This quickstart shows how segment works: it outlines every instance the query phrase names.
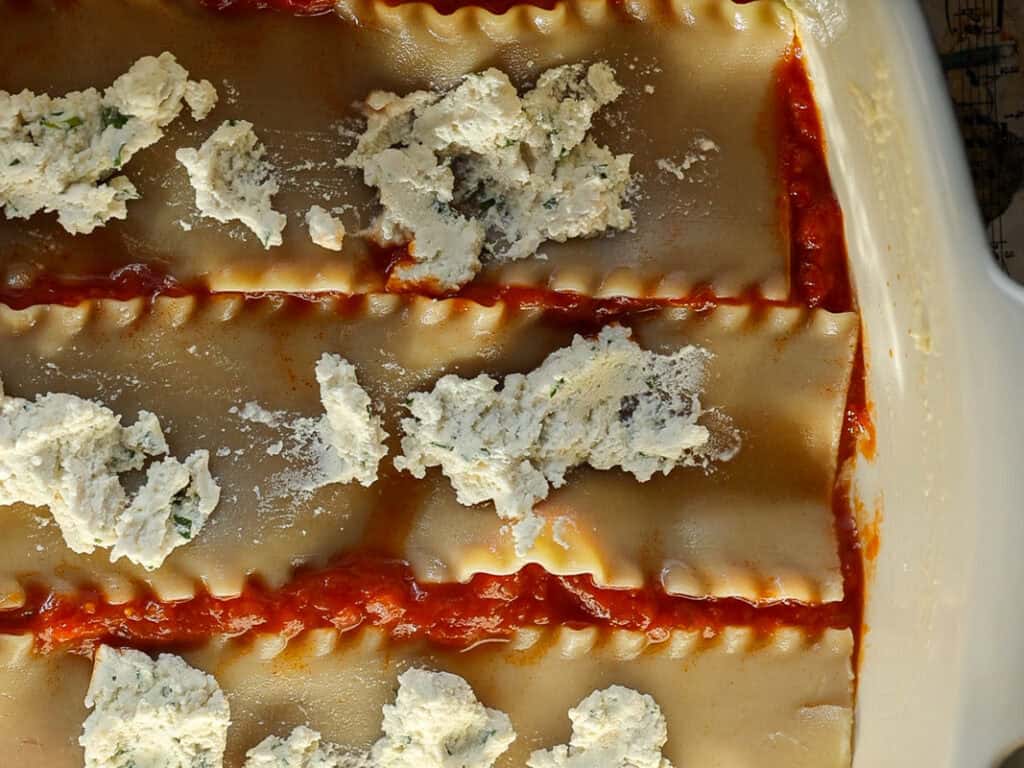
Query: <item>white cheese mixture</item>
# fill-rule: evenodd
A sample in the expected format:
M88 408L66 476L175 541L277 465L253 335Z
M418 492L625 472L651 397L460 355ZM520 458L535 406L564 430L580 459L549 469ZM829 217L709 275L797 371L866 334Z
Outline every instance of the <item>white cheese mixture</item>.
M287 222L286 215L273 210L272 199L279 189L272 165L264 159L265 148L259 141L250 122L230 120L223 123L198 149L186 148L177 150L176 157L187 170L191 184L196 192L196 205L202 215L224 223L238 220L256 234L265 248L282 245L281 234Z
M659 158L656 163L658 169L673 176L680 181L700 182L708 177L708 170L698 166L707 162L711 153L720 153L720 147L713 141L706 137L699 137L691 142L689 151L679 161L669 158ZM700 168L697 173L691 174L690 170L696 167Z
M346 231L342 222L333 216L326 210L320 206L314 205L308 211L305 218L311 240L317 245L326 249L341 252Z
M615 685L593 692L568 713L573 726L570 743L547 750L535 750L527 761L528 768L672 768L672 763L662 755L662 749L667 740L667 728L664 716L655 700L650 696L622 686Z
M70 394L52 393L38 396L35 401L5 395L0 384L0 505L20 503L49 507L69 548L78 553L92 553L96 547L113 547L111 562L123 556L150 569L158 567L172 550L192 539L199 531L219 501L219 489L209 474L206 451L197 451L182 464L171 457L150 467L148 480L132 500L122 485L121 474L142 469L147 458L167 453L168 448L156 415L142 411L133 425L123 428L120 417L102 404Z
M609 325L595 338L575 337L571 346L552 353L534 372L506 376L500 390L498 381L485 374L466 380L450 374L439 379L433 390L410 395L411 418L403 419L402 455L395 458L395 466L421 479L428 467L440 466L465 506L492 500L499 516L512 521L517 553L526 554L544 525L533 511L534 504L565 483L567 471L584 463L601 470L620 467L644 483L657 472L667 474L677 466L708 466L713 459L729 460L738 448L738 437L728 429L724 447L699 420L704 415L699 398L710 353L690 345L666 356L641 349L631 338L629 329Z
M158 420L153 414L143 411L135 424L123 428L120 417L100 403L61 393L42 394L33 401L4 395L0 388L0 505L20 503L49 507L69 547L75 552L90 553L98 546L109 547L117 542L117 523L126 503L126 494L118 476L123 472L141 469L147 457L163 454L168 450Z
M374 226L376 237L386 242L411 241L412 264L398 266L395 275L407 282L426 282L446 291L466 283L481 269L481 253L496 261L528 258L546 240L562 241L632 226L632 214L623 204L630 178L631 154L616 155L587 136L595 113L623 93L606 63L562 65L542 73L534 89L520 97L506 74L494 68L468 76L450 93L417 91L404 96L378 91L370 94L365 103L367 127L345 164L362 169L365 183L378 189L383 210Z
M283 437L287 439L271 439L266 450L272 455L279 455L289 464L288 468L272 475L264 489L267 499L284 497L306 498L318 489L329 484L357 482L368 487L377 480L379 462L387 453L386 439L388 435L379 416L374 413L369 395L359 384L354 366L336 354L324 353L314 367L324 414L316 418L290 412L269 410L254 402L232 407L230 411L247 424L261 425L274 431L274 438ZM247 433L251 427L243 426L242 430Z
M367 755L349 751L329 743L323 743L319 733L305 726L297 726L286 739L275 736L269 736L246 753L246 761L243 768L372 768Z
M113 218L124 219L127 214L126 201L139 197L136 188L121 171L137 152L159 141L165 127L180 114L183 100L200 88L208 100L213 86L188 82L188 72L176 62L175 56L166 52L157 57L143 57L101 94L94 88L57 97L25 91L13 95L0 89L0 202L7 218L27 218L40 211L55 212L63 229L75 234L88 233ZM198 119L203 111L193 108L193 113Z
M122 514L116 528L117 539L111 552L111 561L124 557L150 570L158 568L174 549L191 541L201 530L219 502L220 488L213 480L208 467L209 453L203 449L190 455L183 463L172 457L150 466L145 483Z
M500 711L486 708L478 701L471 687L463 678L449 673L413 668L399 676L399 688L395 703L383 707L383 737L372 747L371 760L374 768L489 768L516 738L509 717Z
M155 661L142 652L101 646L96 653L92 675L84 704L94 710L85 721L79 741L85 752L85 768L222 768L230 716L228 702L213 677L190 666L178 656L163 653Z
M204 120L215 107L218 101L218 95L216 89L209 81L204 79L198 82L190 81L185 85L184 100L189 107L193 118L198 121Z
M338 355L324 354L317 363L315 372L325 413L318 426L318 433L324 448L320 461L324 484L358 482L364 486L370 486L377 478L379 461L388 453L385 443L388 434L383 428L380 417L372 413L370 396L358 383L354 366Z

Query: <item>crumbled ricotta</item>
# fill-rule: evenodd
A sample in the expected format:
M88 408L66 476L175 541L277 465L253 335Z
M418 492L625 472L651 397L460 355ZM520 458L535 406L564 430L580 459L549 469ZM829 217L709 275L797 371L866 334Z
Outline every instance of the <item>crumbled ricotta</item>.
M118 476L123 472L141 469L147 457L163 454L168 449L157 418L152 413L140 412L138 422L128 427L122 427L120 417L100 403L61 393L42 394L34 401L2 395L0 390L0 505L20 503L49 507L69 547L77 553L91 553L97 546L106 547L116 544L119 515L126 505L126 494Z
M121 516L116 526L117 538L110 555L112 562L124 556L150 570L158 568L174 549L191 541L200 531L219 502L220 488L213 480L208 467L209 453L203 449L190 455L183 463L172 457L151 465L148 470L146 482Z
M717 153L721 150L716 143L707 137L699 137L691 142L689 149L679 161L669 158L659 158L656 163L658 169L673 176L680 181L699 181L707 177L707 171L703 169L701 173L695 175L687 173L692 169L708 161L711 152Z
M334 251L341 251L346 231L342 222L333 216L327 210L317 205L313 205L306 214L306 222L311 240L317 245L326 249Z
M73 234L88 233L113 218L124 219L127 215L126 201L138 198L136 187L120 171L137 152L161 140L163 129L179 115L190 84L187 71L166 51L158 57L144 56L102 93L93 88L56 98L26 90L14 95L0 89L0 202L7 218L27 218L40 211L55 212L62 227Z
M371 768L371 764L365 754L349 751L329 743L322 743L320 734L305 726L297 726L286 739L275 736L269 736L246 753L246 761L243 768Z
M338 355L324 354L318 362L315 371L325 412L318 426L320 438L325 448L321 461L324 484L339 482L346 483L356 480L362 485L369 486L376 481L379 461L387 454L385 441L388 436L379 417L372 412L370 396L358 383L354 366Z
M449 93L417 91L403 97L387 92L371 92L365 103L367 126L345 164L362 169L365 183L378 189L382 211L374 226L376 237L387 242L411 241L410 252L414 263L397 266L395 275L407 282L431 282L443 289L455 288L471 279L481 267L481 253L494 260L515 260L533 255L542 242L595 235L609 229L625 229L632 225L632 214L623 204L630 178L630 154L615 155L587 136L595 113L623 93L607 63L562 65L542 73L534 89L520 97L506 74L494 68L468 76Z
M471 687L463 678L449 673L413 668L399 676L399 688L395 703L383 707L383 737L372 747L371 760L374 768L489 768L516 738L509 717L500 711L486 708L478 701Z
M195 536L218 503L219 489L207 471L207 451L197 451L183 464L171 457L150 467L148 480L131 500L122 484L121 474L142 469L146 459L169 451L156 415L142 411L134 424L123 428L120 417L100 403L64 393L40 394L35 401L4 395L0 385L0 505L20 503L49 507L69 548L78 553L92 553L96 547L113 547L111 561L123 556L150 569L158 567L169 553Z
M196 192L196 205L201 214L221 222L240 221L256 234L265 248L282 245L282 233L287 221L286 215L273 210L272 199L279 189L271 164L264 159L265 148L259 141L250 122L229 120L223 123L198 149L186 148L177 150L176 157L187 170L191 184Z
M218 101L217 89L206 79L197 82L191 80L186 84L184 99L191 111L192 117L197 121L204 120L215 107Z
M699 421L703 414L700 398L709 352L689 345L667 356L644 350L631 340L628 328L608 325L595 339L576 336L570 346L554 352L531 373L507 375L500 390L498 381L484 374L468 380L450 374L441 378L431 392L412 393L409 405L411 417L403 420L402 455L395 459L396 467L422 478L428 467L440 466L456 491L459 502L468 505L492 500L499 516L512 521L517 553L525 555L544 526L533 512L534 504L565 483L566 471L584 463L601 470L620 467L644 483L657 472L667 474L677 466L708 466L710 461L730 459L738 447L738 437L731 434L724 448Z
M379 416L374 413L369 395L358 383L355 368L340 356L324 353L314 369L325 414L316 418L283 411L271 411L254 402L232 407L230 411L247 424L259 424L286 436L288 440L273 440L266 452L284 457L290 468L273 475L267 485L268 498L288 497L305 498L317 489L330 484L357 481L367 487L377 480L379 462L387 453L386 439L388 435Z
M86 707L95 708L85 721L79 741L85 752L85 768L218 768L222 767L230 716L228 702L213 677L190 666L178 656L163 653L155 660L138 651L101 646L96 653L91 681L85 698Z
M650 696L622 686L614 685L603 690L595 691L568 712L572 725L570 744L533 752L527 762L528 768L672 768L672 763L662 755L662 749L667 740L667 728L665 719L656 701Z

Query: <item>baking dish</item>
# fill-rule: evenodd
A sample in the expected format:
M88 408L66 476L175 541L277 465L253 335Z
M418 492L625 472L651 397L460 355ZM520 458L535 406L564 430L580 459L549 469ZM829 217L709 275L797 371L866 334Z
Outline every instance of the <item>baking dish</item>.
M1014 588L1024 581L1024 519L1021 515L1024 481L1018 468L1024 445L1024 414L1017 401L1016 384L1024 373L1024 291L1001 273L991 259L947 93L921 12L912 1L858 0L854 3L807 2L795 5L828 141L833 182L844 210L849 251L864 324L868 383L878 433L874 460L860 459L854 481L863 532L881 523L878 557L868 562L867 601L860 664L854 766L895 766L994 766L1024 739L1024 605Z
M993 765L1021 734L1019 696L1008 683L1020 676L1012 663L1022 611L1008 604L1005 585L1021 574L1012 557L1023 533L1013 514L1019 490L1011 473L1020 438L1020 416L1013 414L1009 376L1021 365L1011 334L1021 313L1020 291L1006 285L988 262L956 136L921 21L909 0L895 7L864 2L850 8L837 3L797 9L804 22L803 35L831 145L833 178L846 212L850 249L865 319L870 382L878 433L878 452L858 465L855 490L863 508L862 529L882 532L880 552L868 562L871 574L861 676L856 765Z

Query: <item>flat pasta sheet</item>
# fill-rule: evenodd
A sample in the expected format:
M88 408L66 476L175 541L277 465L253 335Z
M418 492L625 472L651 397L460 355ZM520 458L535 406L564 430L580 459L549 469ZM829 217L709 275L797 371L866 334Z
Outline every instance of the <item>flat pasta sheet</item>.
M702 404L728 414L742 437L739 455L707 474L699 468L678 468L643 485L626 472L578 469L537 508L543 518L563 520L560 532L571 548L560 546L548 524L534 551L519 559L491 504L463 507L438 468L419 482L393 468L406 396L429 388L446 372L467 376L530 371L573 338L573 325L564 315L500 303L487 307L459 299L437 300L389 295L312 301L222 295L202 298L86 302L76 307L40 306L18 311L0 307L0 372L7 395L30 398L54 390L99 399L131 423L140 409L152 410L163 422L173 456L207 448L212 472L222 487L221 503L196 539L176 551L153 573L123 560L110 564L106 550L79 556L68 550L47 509L18 505L0 509L0 589L7 607L24 602L23 585L36 580L61 589L97 583L113 603L130 599L139 581L148 583L162 599L187 599L201 581L215 596L237 596L251 573L273 586L283 584L298 565L318 566L356 546L409 559L418 577L430 581L465 580L474 572L505 573L533 560L555 574L592 573L601 585L637 586L660 576L672 594L814 601L841 600L842 584L831 504L838 440L857 336L857 317L802 309L726 307L705 311L677 308L626 318L641 346L665 352L693 342L712 352ZM370 487L334 484L303 494L295 486L316 460L290 427L296 418L317 418L323 411L313 366L325 351L352 361L391 437L378 482ZM241 418L250 403L274 415L274 427Z
M694 632L674 632L667 641L651 645L639 634L562 629L522 632L510 643L488 643L459 653L412 642L390 645L373 631L339 635L333 630L315 630L289 643L278 636L261 636L249 642L216 640L183 655L189 663L214 675L227 695L231 711L226 768L241 768L245 752L271 733L286 736L298 724L318 729L326 740L364 748L380 735L381 705L393 702L397 674L412 665L453 672L467 679L484 705L507 712L519 736L495 767L523 766L531 750L567 743L571 730L566 711L594 690L618 683L654 696L666 717L669 737L664 752L674 765L713 768L838 768L849 765L852 730L852 634L846 630L829 630L813 638L794 628L761 637L747 629L727 628L711 639ZM31 636L0 636L0 752L18 756L19 768L77 768L83 761L77 742L87 711L83 704L91 667L89 659L68 655L36 656L31 650Z
M549 11L523 6L500 16L469 8L445 17L420 4L392 7L368 2L342 3L331 18L298 18L272 13L213 13L196 2L161 0L85 0L71 4L36 0L6 8L0 31L0 89L61 95L71 90L107 86L141 56L172 51L195 79L211 79L222 99L208 120L197 125L185 111L160 143L142 152L125 167L143 198L128 204L128 216L88 235L70 236L46 213L27 220L0 220L0 278L11 288L23 288L44 277L105 277L133 264L145 265L187 284L202 283L216 290L367 292L384 288L383 268L360 237L350 235L340 255L311 244L302 215L312 205L346 207L342 217L351 234L369 226L375 214L373 196L357 171L335 166L353 144L338 129L361 130L354 103L381 87L403 93L422 87L453 85L464 74L497 65L523 87L549 67L568 62L608 60L627 93L597 116L594 136L617 153L630 152L638 179L634 230L594 239L544 244L539 257L485 267L477 282L545 286L588 294L679 297L705 285L723 297L756 289L769 298L784 299L790 294L788 217L777 173L778 142L774 70L793 38L792 19L780 1L737 6L729 0L643 0L624 4L574 0ZM290 217L282 247L266 251L244 226L198 218L185 170L173 159L176 148L199 145L221 121L232 118L250 120L279 170L282 188L276 207ZM693 154L704 138L718 149Z

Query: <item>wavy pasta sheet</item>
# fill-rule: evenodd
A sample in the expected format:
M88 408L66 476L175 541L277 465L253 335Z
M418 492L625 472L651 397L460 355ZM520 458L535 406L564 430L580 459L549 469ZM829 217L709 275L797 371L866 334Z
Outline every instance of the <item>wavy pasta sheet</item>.
M681 468L642 484L619 470L576 469L569 482L534 508L547 523L533 551L519 557L497 518L457 504L450 494L429 494L407 540L406 549L416 570L432 581L463 580L475 572L512 573L528 562L538 562L554 573L593 573L599 583L621 586L642 586L647 575L658 574L669 593L688 595L737 596L755 600L795 599L810 602L841 600L843 590L831 502L839 435L858 331L856 316L777 308L759 315L746 308L721 308L705 316L680 309L664 311L634 323L635 337L642 346L662 352L692 343L712 352L702 407L719 409L737 426L743 443L733 460L713 466L711 473Z
M728 297L756 286L769 298L785 298L789 290L787 218L776 173L775 66L794 36L791 18L780 1L737 6L729 0L643 0L617 5L598 0L570 0L551 11L520 7L498 17L472 8L443 17L422 4L339 3L338 18L300 18L268 13L215 14L193 2L87 0L71 4L42 0L5 12L0 38L2 49L33 54L6 56L0 63L0 89L58 93L108 84L140 56L170 50L194 77L210 79L220 92L220 103L207 121L178 120L162 142L132 160L125 170L143 196L128 206L128 216L86 236L71 237L49 216L5 222L0 229L0 279L21 288L40 276L105 276L129 264L143 263L187 283L202 282L217 290L251 290L368 292L383 287L383 278L363 239L349 235L340 254L311 243L303 218L311 206L338 207L348 233L370 226L374 213L373 197L355 170L335 167L353 143L338 130L361 131L354 104L376 88L398 91L453 85L462 74L494 66L507 70L520 87L533 82L541 71L566 62L608 60L627 93L597 115L594 137L617 153L631 152L638 181L634 232L541 246L541 256L484 269L479 282L542 285L595 295L680 296L703 284ZM283 246L265 251L243 226L197 218L186 172L173 158L177 147L199 145L221 121L231 118L250 120L282 177L274 208L289 215Z
M372 631L339 636L334 630L315 630L288 643L277 636L262 636L249 643L215 640L198 650L183 654L187 662L214 675L227 695L231 711L226 768L240 768L245 752L271 733L285 736L297 725L308 725L335 743L367 747L380 735L381 705L392 702L398 673L413 665L453 672L467 679L484 705L507 712L519 737L497 764L497 768L522 766L531 750L567 743L571 728L566 711L594 690L616 683L653 695L666 717L669 737L664 754L676 765L739 768L839 768L849 765L852 717L851 632L831 629L812 639L796 629L783 629L761 638L748 629L726 628L714 639L679 631L663 642L650 646L642 635L561 628L521 633L511 644L484 644L462 653L413 642L390 645ZM30 636L0 636L0 745L4 755L17 756L20 768L74 768L83 760L76 742L87 711L82 703L90 674L90 660L72 655L38 656L32 653Z
M577 469L537 510L550 522L530 556L519 559L491 506L463 507L437 468L419 482L393 468L407 394L430 389L440 375L529 371L573 338L571 323L537 309L390 295L312 301L222 295L202 298L86 302L76 307L40 306L18 311L0 307L0 374L8 395L26 397L53 390L98 399L129 421L143 408L160 417L173 456L204 448L210 452L210 470L222 489L220 504L195 540L173 552L159 569L148 572L123 560L111 565L105 551L79 556L67 549L47 510L20 505L0 509L0 591L7 606L21 603L26 581L39 580L64 588L98 582L113 602L128 600L140 579L166 599L186 599L201 581L216 595L238 595L248 574L258 574L271 585L284 583L297 564L316 566L357 545L406 557L426 581L462 580L475 571L510 572L533 559L555 573L593 572L600 583L639 587L647 574L661 574L672 593L832 601L843 596L830 501L838 437L857 332L856 316L795 309L722 308L702 313L673 308L632 322L639 344L662 352L693 342L712 351L703 406L724 411L742 434L740 454L708 475L698 468L681 468L642 484L624 472ZM347 358L383 416L391 450L374 485L337 484L302 493L317 456L290 425L323 413L314 365L325 351Z

